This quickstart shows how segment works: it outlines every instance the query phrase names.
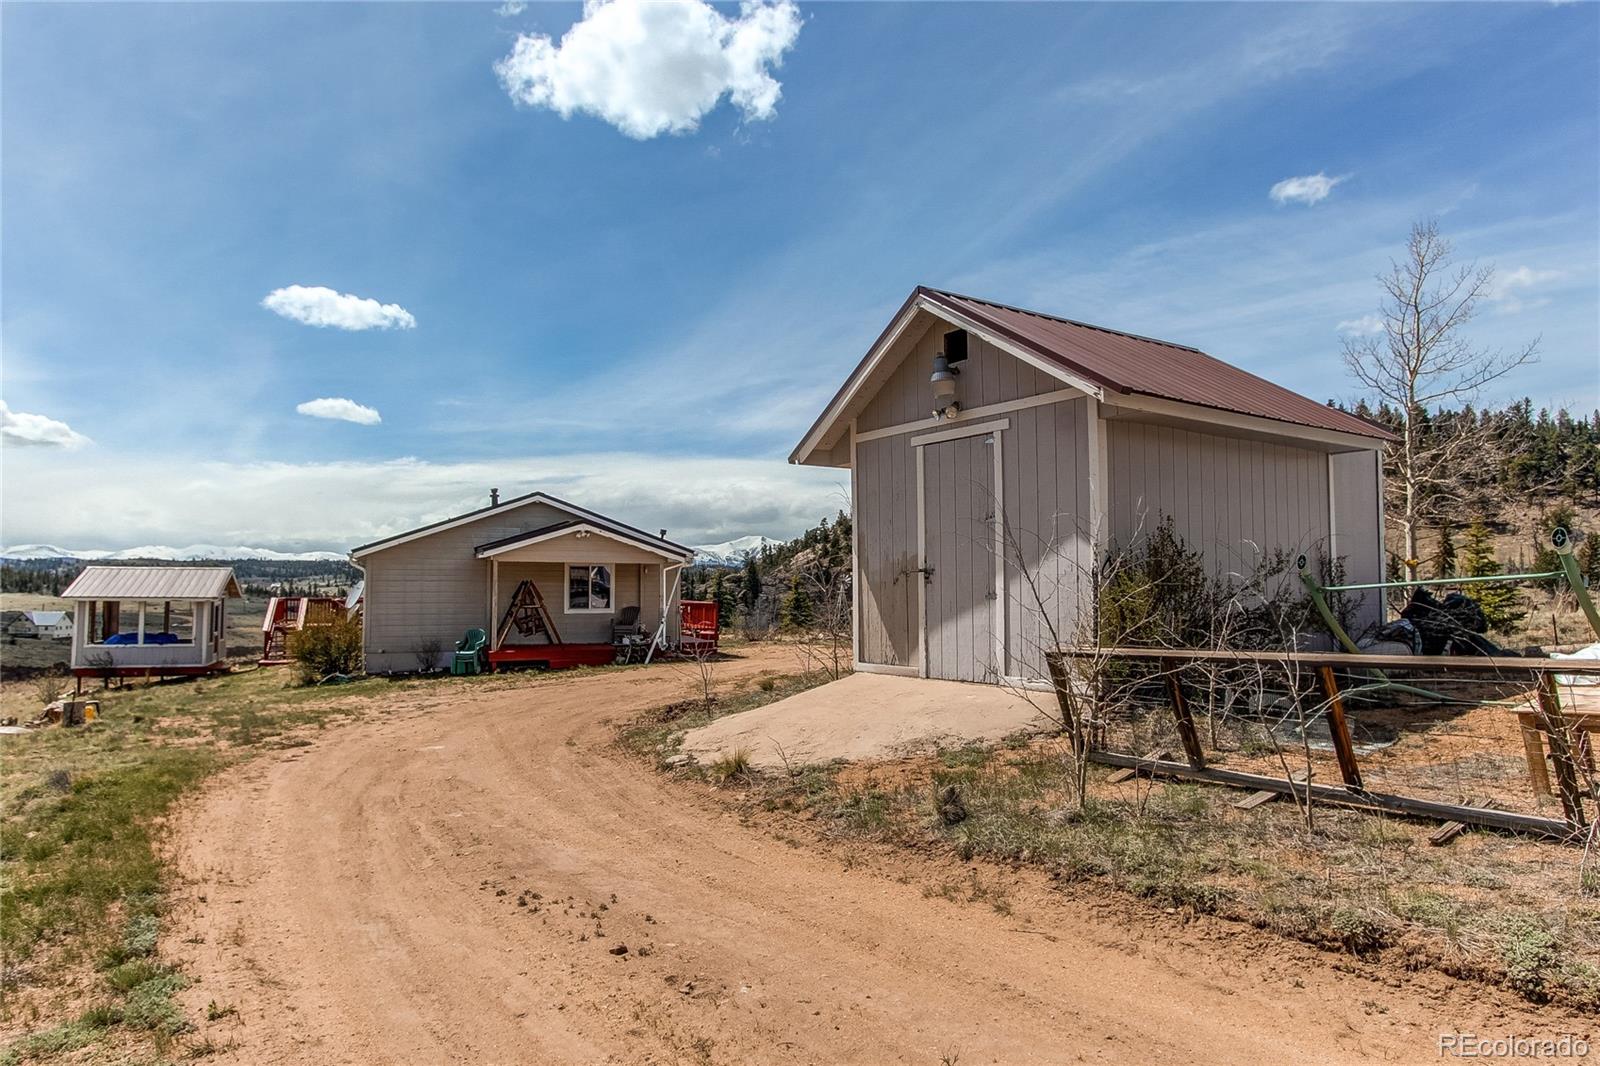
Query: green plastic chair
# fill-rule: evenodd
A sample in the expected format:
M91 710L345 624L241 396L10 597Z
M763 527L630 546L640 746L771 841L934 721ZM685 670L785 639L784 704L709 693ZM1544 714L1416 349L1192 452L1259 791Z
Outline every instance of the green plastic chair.
M463 640L456 642L451 665L451 674L456 676L467 675L476 675L483 672L485 651L488 641L485 629L475 627L467 630Z

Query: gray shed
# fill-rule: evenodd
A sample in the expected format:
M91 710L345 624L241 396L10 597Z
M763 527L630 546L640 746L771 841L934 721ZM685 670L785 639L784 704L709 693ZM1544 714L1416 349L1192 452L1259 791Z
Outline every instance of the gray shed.
M362 601L364 662L369 674L418 670L426 657L436 666L447 665L454 645L469 628L482 628L491 635L490 662L551 660L546 638L510 630L502 642L497 632L519 586L526 581L537 587L567 649L611 645L613 622L629 607L638 607L638 624L650 635L666 620L669 643L677 639L678 579L694 550L539 491L504 501L492 494L491 505L354 548L350 558L365 574Z
M1112 545L1127 546L1166 518L1216 573L1252 573L1262 555L1277 550L1342 559L1348 582L1383 580L1381 453L1387 431L1245 372L1196 349L920 286L913 292L792 453L790 462L851 469L855 546L855 665L858 670L972 681L1030 683L1044 678L1043 652L1050 632L1076 634L1092 567ZM1366 619L1375 619L1382 607L1375 596L1359 606Z

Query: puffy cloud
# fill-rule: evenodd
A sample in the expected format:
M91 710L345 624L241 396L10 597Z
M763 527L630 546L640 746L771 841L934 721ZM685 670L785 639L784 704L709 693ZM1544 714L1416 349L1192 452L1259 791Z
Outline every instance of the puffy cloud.
M513 17L521 14L527 9L527 4L521 0L505 0L496 10L496 14L502 17Z
M97 450L93 458L37 449L7 463L7 500L0 543L69 543L93 547L120 547L144 543L244 544L290 551L343 550L486 504L490 486L500 487L503 499L539 489L646 529L668 528L668 536L685 544L714 543L753 533L788 539L848 505L848 471L790 465L775 457L725 458L633 452L504 457L488 460L435 463L417 459L296 463L199 461L177 467ZM106 514L117 514L116 543L107 542ZM75 491L64 494L58 488L70 479Z
M363 425L375 425L381 422L380 413L375 409L345 398L318 398L298 404L295 410L300 414L317 418L345 421Z
M1338 333L1359 336L1370 336L1384 332L1385 326L1383 319L1377 314L1367 314L1358 318L1340 321L1336 327Z
M271 292L260 302L263 307L284 317L308 325L356 331L370 329L413 328L416 323L413 315L398 304L382 304L374 299L339 293L327 287L291 285Z
M1511 314L1543 306L1549 302L1548 297L1535 297L1535 291L1566 276L1562 271L1533 269L1525 265L1510 271L1496 275L1486 297L1495 303L1501 312Z
M92 443L89 438L75 431L66 423L43 415L12 411L4 401L0 401L0 440L11 445L29 447L48 447L74 449Z
M663 3L646 0L586 0L583 17L557 42L542 34L520 34L511 52L494 66L505 90L519 104L550 109L567 118L578 112L596 115L635 139L692 131L725 95L750 120L772 119L782 88L771 72L799 37L801 17L792 0L742 3L738 17L728 18L702 0Z
M1327 198L1336 186L1346 180L1349 175L1330 177L1320 171L1318 174L1287 178L1273 185L1269 192L1269 197L1278 204L1298 203L1313 205Z

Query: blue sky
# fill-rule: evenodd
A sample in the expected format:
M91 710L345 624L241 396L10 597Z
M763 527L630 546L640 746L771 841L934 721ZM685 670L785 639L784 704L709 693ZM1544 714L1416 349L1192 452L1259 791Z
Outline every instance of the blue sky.
M1512 347L1540 335L1542 358L1500 390L1589 411L1600 405L1600 5L820 4L755 10L692 4L666 20L573 5L378 4L25 5L0 7L0 206L3 222L0 390L8 407L0 540L94 547L202 542L335 550L479 503L491 484L509 493L541 488L699 543L752 533L789 536L845 504L840 473L787 467L787 451L914 284L931 284L1192 344L1320 399L1356 395L1340 361L1340 332L1376 309L1375 281L1415 220L1433 215L1464 256L1496 265L1502 282L1472 327L1479 342ZM377 304L286 298L280 305L411 327L355 329L311 326L262 306L270 292L320 286ZM607 33L649 54L617 78L593 64ZM1273 200L1276 183L1317 174L1336 181L1317 202ZM351 401L328 409L375 425L298 413L317 398ZM735 43L707 54L706 25Z

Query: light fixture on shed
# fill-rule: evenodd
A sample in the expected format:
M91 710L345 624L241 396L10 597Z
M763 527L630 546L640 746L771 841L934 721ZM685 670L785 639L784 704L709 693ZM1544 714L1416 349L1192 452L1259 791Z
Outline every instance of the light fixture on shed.
M932 374L930 380L934 396L933 417L938 418L953 419L959 414L960 405L956 398L956 378L960 372L958 368L952 366L945 353L941 352L934 357Z

